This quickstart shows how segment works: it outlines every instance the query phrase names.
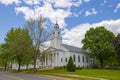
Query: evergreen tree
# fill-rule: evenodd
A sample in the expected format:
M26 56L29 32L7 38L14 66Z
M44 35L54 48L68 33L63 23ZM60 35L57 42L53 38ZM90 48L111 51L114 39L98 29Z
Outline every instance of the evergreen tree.
M70 55L69 61L67 65L67 70L71 72L74 72L76 69L75 64L74 64L71 56Z

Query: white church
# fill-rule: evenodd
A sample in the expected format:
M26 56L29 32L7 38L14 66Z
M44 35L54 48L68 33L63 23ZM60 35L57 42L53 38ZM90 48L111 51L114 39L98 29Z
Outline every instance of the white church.
M46 50L48 50L47 56L46 56L44 61L37 60L37 63L36 68L44 67L48 68L49 67L53 68L56 67L66 66L69 60L70 55L71 56L75 65L77 66L75 67L80 67L87 68L92 67L93 63L93 61L88 52L84 50L83 50L80 48L73 46L65 44L62 43L62 38L60 34L60 32L59 25L56 23L53 30L51 38L50 47ZM18 68L18 64L13 64L13 65L12 69L16 69ZM33 68L33 65L31 64L27 67L29 68ZM26 66L21 66L21 69L26 69Z
M63 66L67 65L70 55L71 56L75 65L78 67L85 67L83 68L91 67L93 62L91 58L90 57L89 53L87 51L83 50L80 48L73 46L65 44L62 43L62 38L60 34L60 32L59 25L56 23L53 30L52 34L51 39L49 50L53 51L50 53L48 53L48 57L46 57L44 65L46 66L44 67L52 67Z

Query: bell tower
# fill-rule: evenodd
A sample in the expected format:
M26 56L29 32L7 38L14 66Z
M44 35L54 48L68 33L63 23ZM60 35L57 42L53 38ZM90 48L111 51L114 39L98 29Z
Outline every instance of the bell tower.
M59 24L58 26L57 21L52 32L51 41L50 46L57 49L61 49L62 39L61 35L60 34Z

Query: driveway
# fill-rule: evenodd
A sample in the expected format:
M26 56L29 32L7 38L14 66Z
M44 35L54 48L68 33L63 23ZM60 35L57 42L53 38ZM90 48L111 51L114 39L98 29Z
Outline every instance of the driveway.
M0 72L0 80L63 80L59 78L53 78L44 76L36 75L28 74L22 73L18 73L4 72Z

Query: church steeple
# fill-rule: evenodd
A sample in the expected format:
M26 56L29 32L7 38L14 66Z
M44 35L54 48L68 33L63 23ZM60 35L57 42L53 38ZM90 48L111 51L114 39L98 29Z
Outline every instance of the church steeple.
M60 34L60 31L58 23L56 21L56 25L55 23L54 28L52 32L51 41L51 47L55 48L60 49L62 42L62 38Z
M58 23L56 23L54 27L54 29L52 35L53 36L60 36L60 31Z

